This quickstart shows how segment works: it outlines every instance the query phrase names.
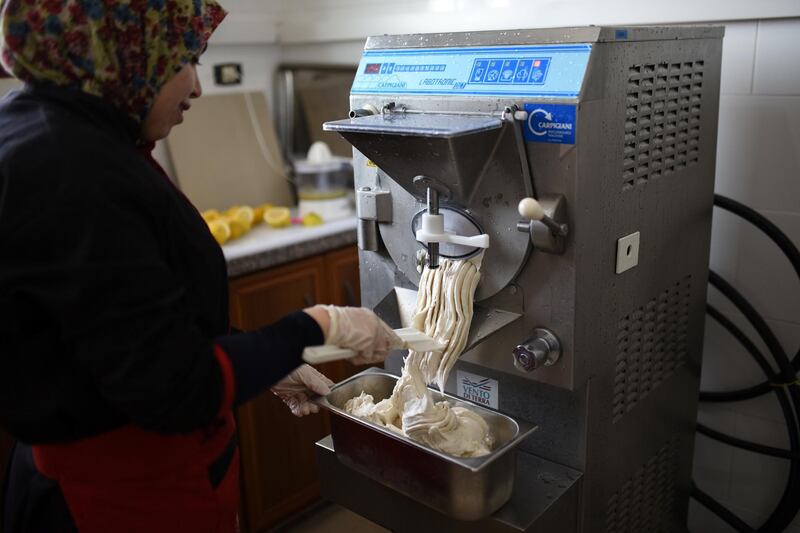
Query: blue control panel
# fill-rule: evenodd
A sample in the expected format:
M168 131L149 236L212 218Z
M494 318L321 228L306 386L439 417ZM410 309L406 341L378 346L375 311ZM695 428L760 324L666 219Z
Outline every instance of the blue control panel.
M364 52L351 90L351 94L387 94L515 96L534 97L572 98L579 96L592 48L591 44L570 44L566 45L547 45L388 50L369 50Z

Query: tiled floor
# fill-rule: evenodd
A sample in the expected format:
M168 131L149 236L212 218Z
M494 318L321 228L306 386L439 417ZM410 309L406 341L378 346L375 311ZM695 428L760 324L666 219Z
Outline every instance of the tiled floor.
M321 507L299 520L274 530L274 533L389 533L387 530L348 510L335 504L329 504Z

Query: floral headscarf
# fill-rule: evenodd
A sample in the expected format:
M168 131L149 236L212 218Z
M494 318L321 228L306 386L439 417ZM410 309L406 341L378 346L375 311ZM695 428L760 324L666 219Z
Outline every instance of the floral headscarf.
M215 0L0 0L2 12L0 20L0 58L7 71L22 80L30 83L45 82L61 86L76 87L89 94L100 96L138 122L142 122L153 104L155 96L164 84L186 64L196 60L204 50L208 39L227 13Z

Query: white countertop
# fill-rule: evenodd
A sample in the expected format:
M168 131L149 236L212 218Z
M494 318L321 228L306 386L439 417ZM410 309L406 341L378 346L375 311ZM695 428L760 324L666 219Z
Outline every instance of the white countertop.
M345 232L356 230L357 220L354 216L343 219L327 222L317 226L308 227L300 225L293 225L289 227L278 229L272 228L264 224L257 225L248 233L240 238L229 242L221 247L227 262L239 259L258 255L267 252L321 239Z

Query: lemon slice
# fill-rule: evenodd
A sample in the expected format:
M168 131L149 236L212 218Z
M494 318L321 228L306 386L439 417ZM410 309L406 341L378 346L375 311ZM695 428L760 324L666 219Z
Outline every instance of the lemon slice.
M202 217L207 223L218 219L222 216L219 211L215 209L210 209L201 213Z
M228 241L231 236L231 228L225 220L220 219L216 219L208 222L209 229L216 241L221 245Z
M291 225L291 218L289 209L284 207L271 207L264 212L264 221L273 228L282 228Z
M255 218L255 214L253 209L248 206L239 206L234 211L229 213L229 218L234 218L238 220L249 230L253 223Z
M322 217L317 214L313 212L309 212L302 219L303 226L313 226L322 225L323 221Z
M254 208L254 219L253 224L261 223L264 219L264 213L269 209L273 207L273 204L268 203L264 203Z
M238 218L229 216L224 219L230 227L231 234L230 239L236 239L240 237L249 231L250 227L248 225Z

